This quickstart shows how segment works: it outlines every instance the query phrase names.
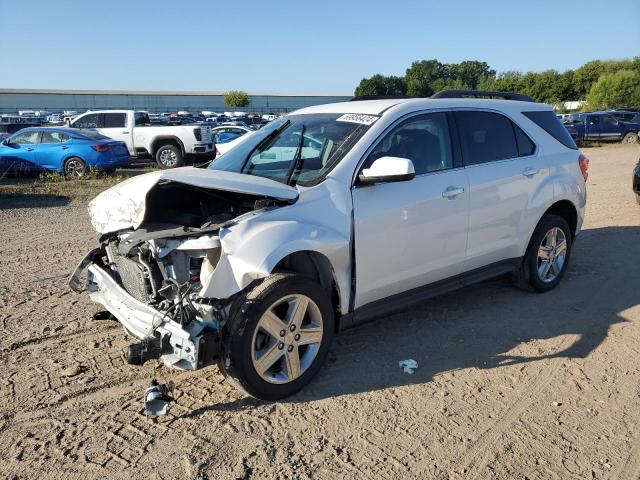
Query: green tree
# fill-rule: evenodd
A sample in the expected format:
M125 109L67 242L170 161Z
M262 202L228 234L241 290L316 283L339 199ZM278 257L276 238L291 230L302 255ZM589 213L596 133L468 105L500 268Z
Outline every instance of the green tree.
M621 70L614 73L604 74L594 83L587 96L587 107L591 110L601 110L605 109L627 107L640 108L640 73L632 70Z
M248 106L250 102L250 98L246 92L242 91L233 90L228 92L224 97L224 102L226 106L233 107L244 107Z
M391 76L385 76L377 74L369 78L363 78L354 92L355 96L387 96L406 95L407 88L406 83L403 77Z
M476 89L480 83L485 81L490 78L494 78L496 73L495 70L491 70L486 62L482 62L473 60L471 61L464 61L458 64L450 64L446 65L447 76L454 81L459 81L463 86L462 88Z
M406 71L405 79L407 87L407 95L412 96L430 96L435 93L434 84L437 80L441 80L446 77L445 72L445 66L436 59L426 60L413 62L411 66Z
M595 60L586 63L575 71L573 80L575 93L577 97L576 100L581 100L585 99L587 94L593 85L604 72L605 68L603 62Z
M498 75L494 81L486 82L483 85L483 89L499 91L504 91L518 93L522 93L523 75L522 73L514 71L507 71Z

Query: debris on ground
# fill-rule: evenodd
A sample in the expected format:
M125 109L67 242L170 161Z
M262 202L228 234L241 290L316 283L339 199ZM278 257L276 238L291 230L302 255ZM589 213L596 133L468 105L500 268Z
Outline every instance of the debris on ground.
M153 380L150 387L145 390L144 399L145 412L148 417L154 419L167 413L169 403L174 400L169 394L173 390L174 386L172 382L165 384L160 384L155 380Z
M82 373L83 369L81 365L76 364L69 367L65 369L61 372L61 376L64 377L74 377Z
M413 374L416 368L417 370L418 366L418 362L412 359L406 359L408 360L403 360L399 362L399 367L402 368L405 373L409 374Z

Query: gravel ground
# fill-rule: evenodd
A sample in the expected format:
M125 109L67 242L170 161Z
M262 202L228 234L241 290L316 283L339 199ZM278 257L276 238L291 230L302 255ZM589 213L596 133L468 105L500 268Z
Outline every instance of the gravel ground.
M301 393L280 403L263 403L243 396L226 383L215 367L192 373L177 373L153 366L131 367L124 362L125 336L118 324L90 320L98 307L68 289L64 277L96 240L84 204L35 195L23 200L0 198L0 420L0 477L33 479L62 478L324 478L549 479L634 479L640 477L640 210L630 190L631 170L640 155L639 147L615 145L584 150L591 160L586 225L576 244L567 276L557 290L541 296L516 290L502 278L440 297L416 308L343 333L336 338L327 364L315 381ZM177 383L176 400L168 416L153 424L141 412L141 395L153 375ZM401 372L398 360L415 358L420 366L412 376Z

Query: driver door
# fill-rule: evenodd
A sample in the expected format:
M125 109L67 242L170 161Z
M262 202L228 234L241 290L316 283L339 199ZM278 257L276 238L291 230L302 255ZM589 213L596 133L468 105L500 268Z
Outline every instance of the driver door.
M384 156L408 158L413 162L416 174L412 180L393 183L381 183L365 186L354 186L352 193L354 217L355 266L356 277L355 308L444 279L451 279L454 283L464 267L467 240L469 205L469 186L466 172L459 162L458 149L454 150L449 128L448 114L441 112L416 115L403 121L382 138L361 167L368 168L375 159Z
M36 149L40 140L41 130L29 130L27 131L22 131L10 137L10 144L3 147L0 153L0 174L5 172L20 173L34 172L40 170L36 163Z

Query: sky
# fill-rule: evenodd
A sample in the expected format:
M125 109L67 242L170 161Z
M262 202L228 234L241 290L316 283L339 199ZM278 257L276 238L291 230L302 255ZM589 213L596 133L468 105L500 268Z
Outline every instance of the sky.
M243 90L249 92L351 94L361 79L375 74L402 75L412 61L435 58L446 64L474 60L486 61L497 72L509 70L532 71L573 69L592 59L619 59L640 55L640 0L582 0L575 2L552 0L448 0L444 1L360 0L254 0L228 1L207 0L0 0L0 88L214 91Z

